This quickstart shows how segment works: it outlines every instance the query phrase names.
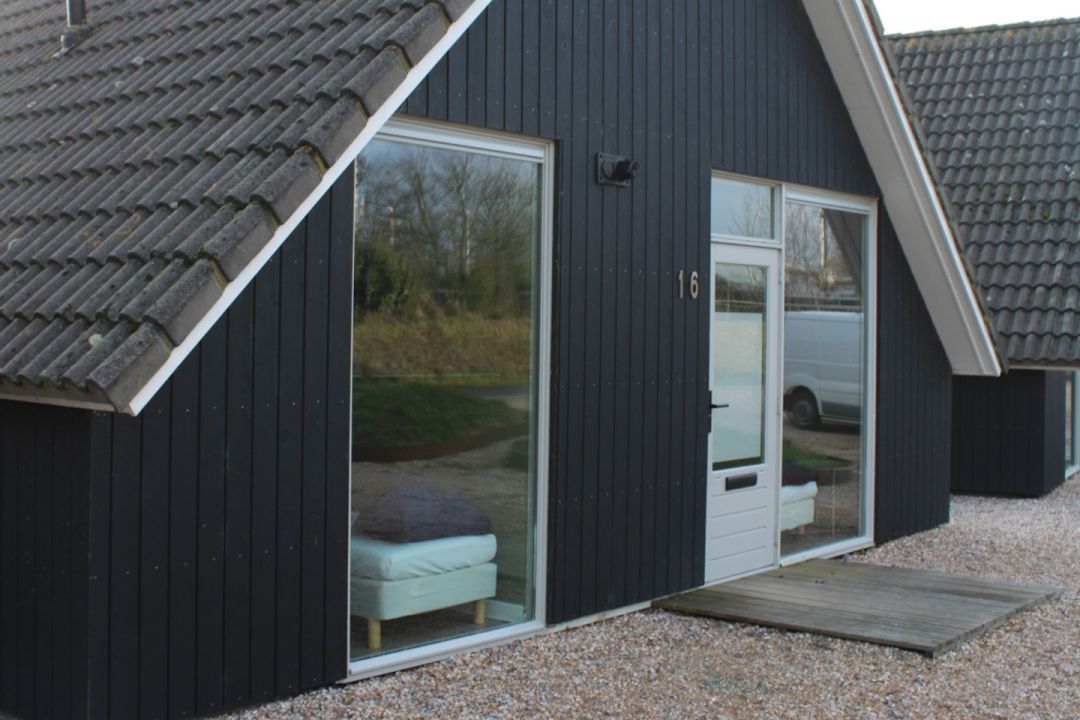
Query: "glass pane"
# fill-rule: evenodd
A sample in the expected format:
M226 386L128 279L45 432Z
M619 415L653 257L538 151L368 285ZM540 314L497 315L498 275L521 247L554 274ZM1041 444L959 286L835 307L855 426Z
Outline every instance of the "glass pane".
M1074 452L1075 444L1074 435L1075 431L1074 422L1075 419L1073 406L1074 398L1074 373L1069 373L1066 378L1065 413L1065 465L1067 469L1071 467L1075 464Z
M356 165L355 244L351 608L351 656L361 658L520 622L533 617L533 531L535 514L537 305L541 170L538 163L378 139L363 152Z
M784 427L781 502L782 553L790 554L862 535L865 524L863 513L864 489L862 411L865 401L866 316L863 301L866 216L790 202L785 210Z
M713 376L712 383L714 403L727 406L712 410L712 466L714 470L758 463L763 461L764 431L766 335L766 297L767 267L716 263L714 270L715 297L711 331Z
M711 203L712 233L732 236L770 239L774 237L773 189L764 185L723 178L713 178L711 188Z

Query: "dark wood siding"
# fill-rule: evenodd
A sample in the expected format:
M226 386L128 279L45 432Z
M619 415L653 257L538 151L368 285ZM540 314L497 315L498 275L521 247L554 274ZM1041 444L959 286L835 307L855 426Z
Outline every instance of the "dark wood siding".
M548 620L559 622L686 589L703 581L706 384L708 303L677 300L673 285L679 271L708 273L709 173L717 169L871 196L879 192L802 5L791 0L584 1L562 0L497 0L405 104L409 114L548 138L556 142L555 266ZM940 433L932 450L918 447L949 414L948 368L896 239L883 219L881 276L882 336L902 333L921 339L917 345L897 338L886 346L894 361L879 374L905 399L918 389L918 404L878 403L893 424L926 429L894 440L883 455L925 471L919 481L879 462L879 493L899 498L914 482L920 489L907 503L921 506L897 517L881 503L877 514L890 538L934 525L947 517L948 431ZM642 176L627 190L599 186L594 180L596 152L627 154L642 162Z
M0 711L27 717L77 718L86 716L87 554L88 459L90 435L90 412L0 401Z
M90 636L91 714L95 717L170 717L208 713L332 683L346 674L349 388L351 355L352 178L346 175L317 206L137 419L98 412L93 419L93 452L90 600L95 619Z
M876 444L875 541L880 543L947 522L949 518L949 476L951 464L951 432L952 377L948 361L888 219L883 214L879 229L879 311Z
M1065 415L1065 372L1013 371L1000 378L955 378L954 390L952 489L962 492L1038 497L1057 487L1064 481Z

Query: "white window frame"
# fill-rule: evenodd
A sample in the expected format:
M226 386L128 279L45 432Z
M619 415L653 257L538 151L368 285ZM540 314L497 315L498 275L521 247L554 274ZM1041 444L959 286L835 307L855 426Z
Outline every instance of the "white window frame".
M875 460L876 436L877 315L878 311L877 286L878 199L830 191L798 185L784 185L783 190L784 208L789 201L857 214L864 216L866 238L863 261L863 297L866 322L866 335L864 381L865 396L861 432L863 439L862 458L863 481L862 496L863 532L860 536L785 556L781 554L780 565L785 566L816 558L837 556L874 546L874 503L876 484ZM783 358L781 358L781 373L783 373Z
M1080 470L1080 437L1077 432L1080 428L1080 371L1072 371L1072 387L1073 395L1072 399L1071 416L1066 418L1066 422L1071 422L1072 426L1072 465L1065 467L1065 478L1067 479Z
M545 629L546 622L549 473L551 345L554 208L554 144L543 140L492 131L483 131L435 121L395 118L387 123L374 138L450 149L532 162L541 167L541 217L538 283L538 342L536 362L537 384L537 415L535 509L533 533L533 619L504 627L354 661L348 648L349 682L434 662L467 651L490 647L537 634ZM351 611L347 621L347 649L351 642ZM347 571L351 574L351 541Z
M876 447L877 287L878 199L787 183L771 183L767 180L714 170L710 177L768 186L773 189L775 237L769 239L710 234L711 241L773 248L779 247L780 257L781 295L784 291L786 259L786 237L785 211L789 201L862 215L865 219L866 242L863 263L863 297L866 320L866 336L864 382L865 395L861 433L864 437L861 458L863 473L862 503L863 531L859 536L788 555L782 555L779 524L777 528L777 558L781 567L816 558L837 556L874 546L874 504L876 477L874 462ZM779 377L782 385L784 370L784 329L781 321L780 337ZM781 449L783 441L783 423L778 436Z

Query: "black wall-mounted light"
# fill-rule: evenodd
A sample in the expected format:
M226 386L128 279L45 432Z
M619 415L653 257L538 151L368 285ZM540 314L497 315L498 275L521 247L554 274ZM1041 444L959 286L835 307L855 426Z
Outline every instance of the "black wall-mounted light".
M597 153L597 183L604 185L612 185L622 187L628 187L632 181L640 175L640 163L627 157L603 153Z

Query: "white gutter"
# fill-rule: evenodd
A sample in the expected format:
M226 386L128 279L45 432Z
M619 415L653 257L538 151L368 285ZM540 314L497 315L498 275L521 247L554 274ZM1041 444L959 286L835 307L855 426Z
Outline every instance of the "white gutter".
M860 0L802 0L882 192L889 215L955 375L999 376L1002 372L992 334L969 278L940 200L892 78L867 10Z

